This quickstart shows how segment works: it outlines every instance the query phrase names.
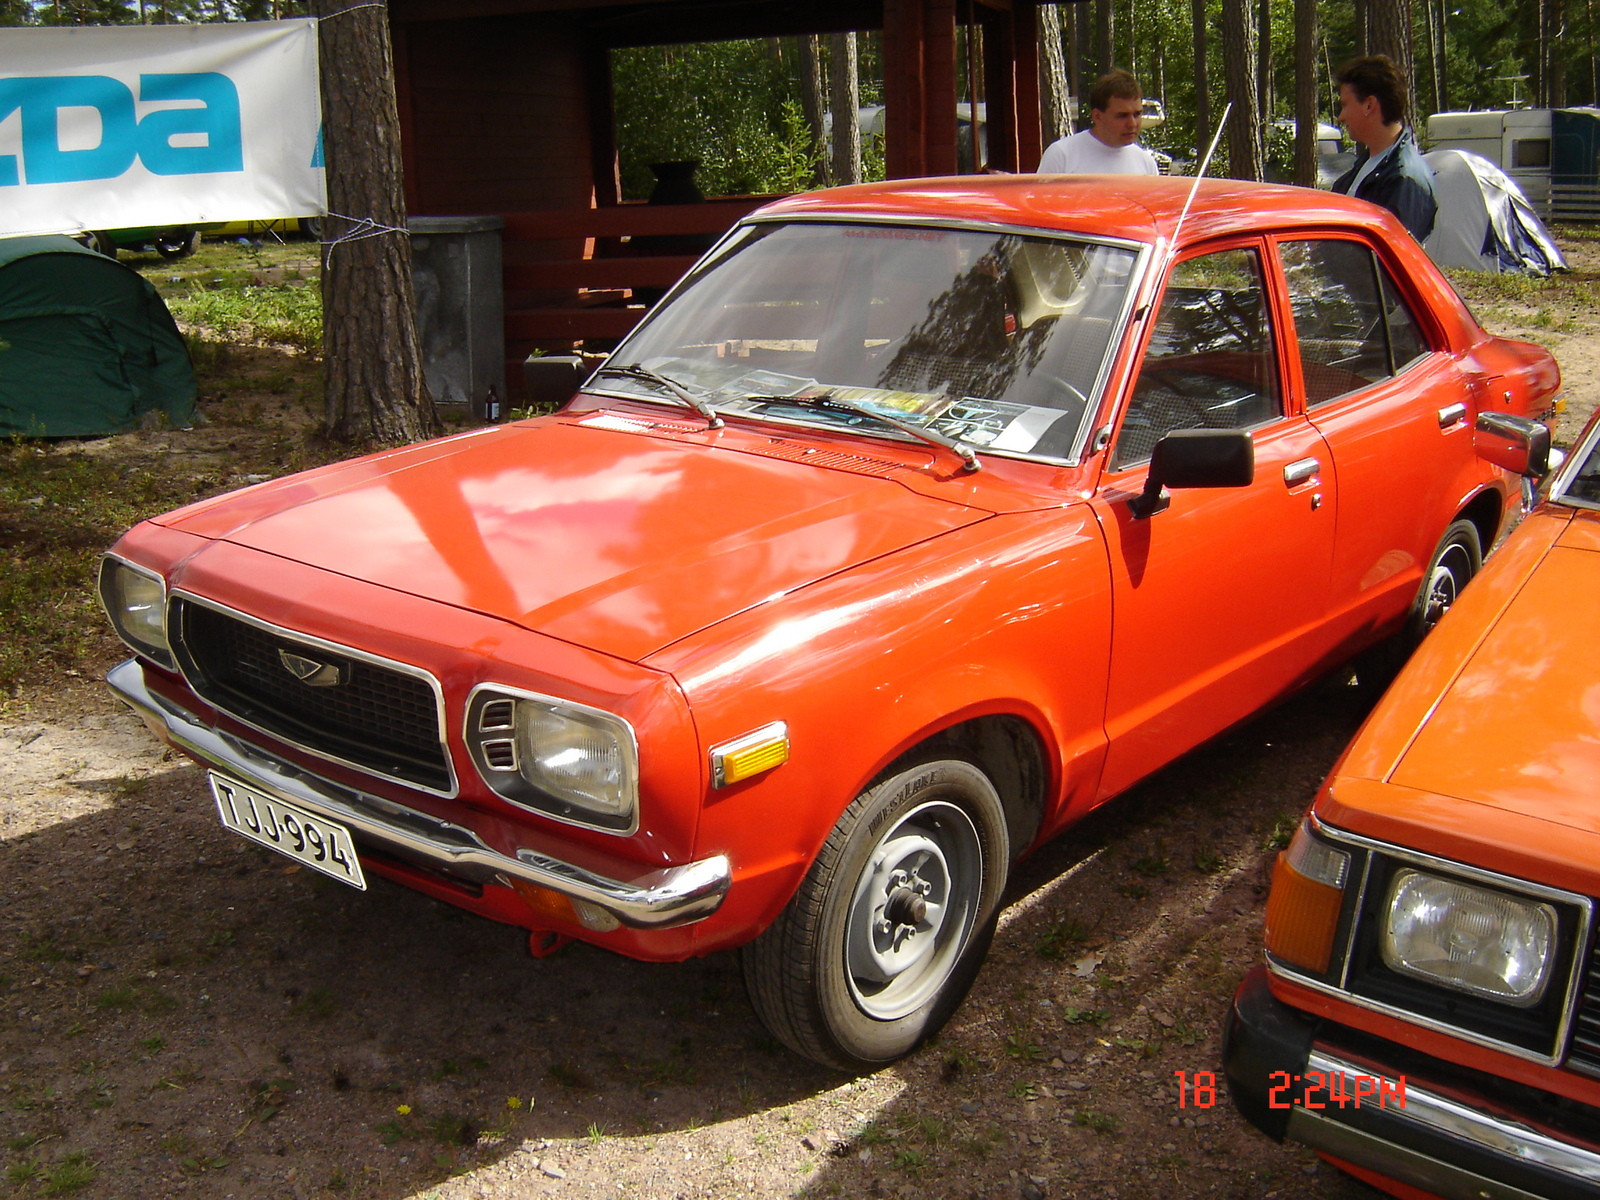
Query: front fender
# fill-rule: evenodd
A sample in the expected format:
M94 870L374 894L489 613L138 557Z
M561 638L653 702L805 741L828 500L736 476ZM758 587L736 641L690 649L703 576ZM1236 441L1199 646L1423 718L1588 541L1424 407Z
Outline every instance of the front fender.
M696 931L697 938L716 939L723 926L765 927L785 904L843 811L894 759L953 725L977 716L1011 715L1038 731L1049 775L1042 825L1057 826L1060 812L1095 792L1104 750L1103 715L1111 630L1108 566L1102 534L1085 506L1001 516L907 548L739 615L651 658L646 665L672 673L687 697L703 749L779 720L789 727L790 759L765 774L708 795L695 850L728 855L735 880L723 911Z

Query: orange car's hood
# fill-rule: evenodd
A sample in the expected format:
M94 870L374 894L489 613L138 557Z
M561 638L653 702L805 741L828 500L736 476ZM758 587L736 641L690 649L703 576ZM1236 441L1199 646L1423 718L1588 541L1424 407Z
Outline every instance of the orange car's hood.
M1596 629L1600 629L1600 523L1587 513L1574 518L1551 542L1518 585L1459 673L1438 698L1430 716L1398 760L1390 777L1395 784L1466 801L1586 833L1600 833L1600 663L1595 654ZM1486 814L1463 814L1462 821L1491 820ZM1460 628L1448 622L1438 632L1448 637Z
M833 573L990 515L980 508L913 493L895 481L895 462L848 461L845 469L829 469L711 444L669 440L557 419L430 443L296 476L174 513L163 523L416 595L500 617L632 661L727 616Z

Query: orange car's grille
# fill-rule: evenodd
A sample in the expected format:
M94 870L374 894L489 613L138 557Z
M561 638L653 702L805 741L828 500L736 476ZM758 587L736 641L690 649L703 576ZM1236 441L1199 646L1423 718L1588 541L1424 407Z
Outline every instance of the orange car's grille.
M1600 1076L1600 938L1591 950L1573 1019L1568 1061L1570 1067L1586 1074Z
M211 607L179 597L174 599L168 622L177 656L189 683L203 699L236 718L295 745L398 781L438 791L450 790L452 778L440 728L438 700L433 686L424 678L351 654L342 654L299 641ZM309 681L296 676L320 665L326 671Z

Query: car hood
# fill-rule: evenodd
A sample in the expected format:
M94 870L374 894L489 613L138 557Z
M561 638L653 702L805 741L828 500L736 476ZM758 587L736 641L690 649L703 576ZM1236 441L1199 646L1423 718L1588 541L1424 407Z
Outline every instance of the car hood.
M1600 523L1587 513L1565 524L1501 602L1500 610L1457 675L1438 696L1431 713L1396 762L1390 778L1396 784L1591 833L1600 833L1600 681L1593 650L1595 629L1600 627ZM1456 633L1455 626L1442 626L1438 632Z
M635 662L715 621L837 572L991 515L970 503L916 494L894 480L909 467L850 455L811 454L822 466L761 452L776 440L747 434L692 442L643 435L621 422L586 418L498 428L358 460L291 477L174 513L163 524L496 617Z

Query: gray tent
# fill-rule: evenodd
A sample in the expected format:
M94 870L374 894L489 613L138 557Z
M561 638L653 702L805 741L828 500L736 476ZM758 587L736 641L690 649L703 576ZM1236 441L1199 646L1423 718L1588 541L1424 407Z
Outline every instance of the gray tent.
M136 427L147 413L161 412L169 425L188 426L194 419L197 389L187 347L160 295L137 271L82 246L64 235L0 238L0 435L63 437L104 435Z
M1433 171L1438 211L1434 229L1425 242L1425 249L1438 265L1488 271L1516 271L1543 276L1568 267L1558 247L1514 180L1483 156L1452 148L1428 152L1423 158Z

